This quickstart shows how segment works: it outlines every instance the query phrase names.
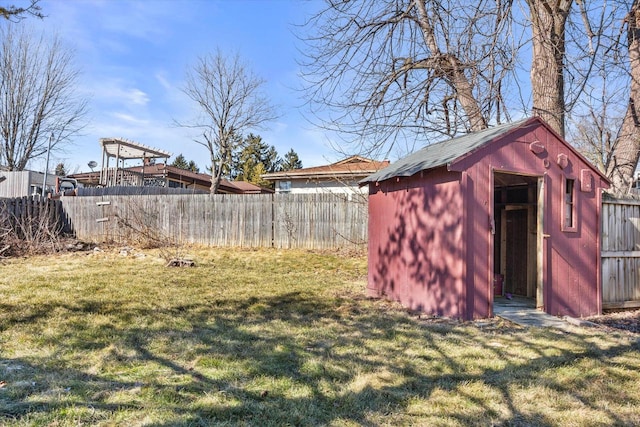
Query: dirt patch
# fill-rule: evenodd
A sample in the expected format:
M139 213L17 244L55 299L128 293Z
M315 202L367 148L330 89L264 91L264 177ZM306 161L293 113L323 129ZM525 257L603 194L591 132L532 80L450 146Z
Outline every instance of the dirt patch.
M637 334L640 334L640 310L635 310L631 311L625 311L608 313L600 316L595 316L588 319L589 321L612 328L623 330Z

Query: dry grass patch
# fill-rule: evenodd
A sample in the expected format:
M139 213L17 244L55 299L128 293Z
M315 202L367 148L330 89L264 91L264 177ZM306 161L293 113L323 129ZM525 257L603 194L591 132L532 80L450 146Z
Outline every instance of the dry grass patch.
M4 261L0 281L0 425L262 425L454 425L640 425L640 346L635 336L596 329L577 329L573 335L554 330L516 328L499 320L467 323L417 317L390 303L363 298L367 261L362 257L300 251L191 249L197 268L167 269L158 252L145 251L142 256L121 256L116 252L74 254Z

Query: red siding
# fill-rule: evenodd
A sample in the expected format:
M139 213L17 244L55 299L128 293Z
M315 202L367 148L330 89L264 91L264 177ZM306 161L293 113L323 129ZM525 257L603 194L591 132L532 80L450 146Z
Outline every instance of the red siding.
M369 295L385 296L413 309L441 315L463 317L465 308L460 296L463 292L463 223L460 214L463 210L459 181L460 174L449 173L443 168L424 173L424 179L418 173L415 177L399 180L387 180L378 186L372 185L369 203Z
M409 178L396 178L370 185L369 214L369 294L385 295L411 308L435 314L471 319L491 316L493 264L493 237L490 226L493 215L493 171L498 171L545 177L544 231L546 235L543 253L544 265L543 269L545 312L556 315L586 316L601 313L600 281L599 276L600 256L599 235L601 191L607 184L584 159L540 122L533 122L451 163L449 170L445 167L419 173ZM562 231L563 177L576 180L576 231ZM580 182L582 169L590 169L594 186L588 191L582 191ZM537 140L546 148L541 154L533 154L528 145ZM558 154L565 154L569 163L562 169L558 161Z

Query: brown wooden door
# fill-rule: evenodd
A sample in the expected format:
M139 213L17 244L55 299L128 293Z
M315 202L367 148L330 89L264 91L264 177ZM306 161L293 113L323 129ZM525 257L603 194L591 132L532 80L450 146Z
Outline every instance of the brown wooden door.
M527 219L528 214L526 209L506 210L506 264L505 291L513 294L527 296L527 252L528 244L527 240L528 236Z

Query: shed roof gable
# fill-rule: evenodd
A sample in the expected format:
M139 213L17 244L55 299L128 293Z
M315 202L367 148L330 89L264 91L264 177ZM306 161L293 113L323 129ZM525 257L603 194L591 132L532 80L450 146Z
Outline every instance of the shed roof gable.
M411 176L421 171L441 166L448 165L465 158L488 144L517 130L529 126L544 126L546 130L554 134L553 130L539 117L534 117L500 125L480 131L430 145L393 163L389 166L363 179L358 183L362 185L372 182L378 182L397 177L406 177ZM569 144L556 134L556 137L581 158L599 175L607 182L607 178Z
M477 132L470 133L462 136L429 145L393 163L388 167L373 174L360 181L360 184L382 181L395 177L403 176L408 177L421 171L449 164L460 157L470 153L501 136L520 127L532 119L527 119L500 125Z

